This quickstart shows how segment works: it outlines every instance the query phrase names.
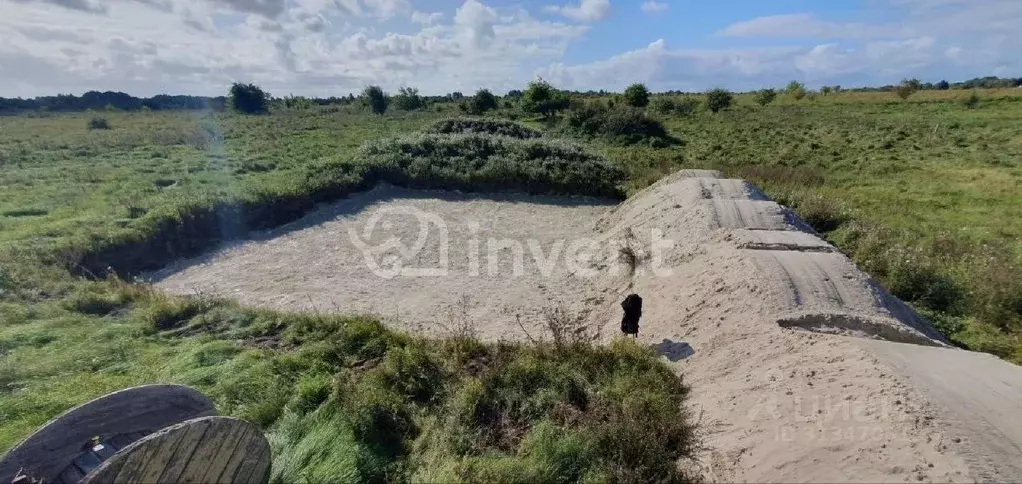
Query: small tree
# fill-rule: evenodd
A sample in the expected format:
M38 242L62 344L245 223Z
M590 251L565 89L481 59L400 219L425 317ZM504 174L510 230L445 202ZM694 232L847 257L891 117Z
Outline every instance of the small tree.
M498 108L497 98L487 89L481 89L467 101L461 104L461 108L470 114L478 115Z
M793 80L785 87L785 92L796 101L804 99L808 93L808 92L804 85L800 82Z
M569 97L564 93L559 91L542 78L540 78L529 83L527 88L523 94L521 105L523 111L527 113L539 114L547 118L567 108L569 104Z
M424 108L426 104L424 99L419 94L418 89L410 87L401 87L398 94L393 97L393 104L396 109L407 111L417 110Z
M240 113L253 114L263 114L268 112L270 95L254 84L243 84L239 82L235 82L230 89L229 96L229 104L232 109Z
M644 108L650 103L650 93L644 84L638 83L634 83L626 88L623 95L625 103L633 107Z
M733 104L733 94L722 88L717 88L707 92L707 108L711 111L715 113L728 108Z
M766 106L774 101L777 95L776 91L773 89L762 89L756 93L754 99L756 103L762 106Z
M907 99L920 89L921 83L916 79L904 79L895 89L896 95L903 100Z
M381 115L386 112L388 105L388 100L386 95L380 86L370 85L363 90L361 97L363 105L369 108L373 113Z
M950 86L949 82L945 80L941 80L934 86L938 90L949 90Z
M310 108L315 104L310 99L300 96L289 95L284 97L283 100L284 105L287 109L294 110L305 110Z

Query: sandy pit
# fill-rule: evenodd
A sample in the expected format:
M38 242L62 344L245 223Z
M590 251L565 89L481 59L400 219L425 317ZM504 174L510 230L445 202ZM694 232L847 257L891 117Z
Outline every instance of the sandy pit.
M289 309L376 313L395 327L433 335L469 320L484 339L525 339L525 333L543 335L543 312L559 307L579 316L606 341L619 336L620 300L633 291L645 299L639 341L655 348L692 388L690 409L701 430L704 451L691 463L710 481L855 482L953 482L1022 480L1022 422L1022 369L988 356L951 348L931 325L869 277L786 208L771 201L746 181L722 178L716 171L687 170L665 178L616 207L593 199L408 191L385 186L326 207L299 221L197 259L178 262L152 277L160 288L180 294L209 293L233 297L246 304ZM435 274L407 270L439 267L447 269ZM515 268L516 250L523 262Z
M439 335L469 320L483 338L525 339L515 319L516 314L528 329L541 324L544 309L562 308L578 315L587 310L592 281L573 272L581 263L566 260L569 249L594 237L594 223L614 206L609 202L579 197L546 197L515 195L475 195L436 191L407 190L382 185L371 191L321 208L300 220L199 258L181 261L151 276L165 290L180 294L204 293L232 297L247 305L288 309L376 314L395 327Z

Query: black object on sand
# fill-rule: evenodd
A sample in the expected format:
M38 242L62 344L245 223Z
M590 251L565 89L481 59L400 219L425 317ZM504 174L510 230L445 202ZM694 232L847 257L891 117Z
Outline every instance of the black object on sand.
M639 329L639 321L641 317L642 309L642 298L636 294L630 294L622 301L621 305L624 311L623 318L621 324L621 330L624 334L637 336Z

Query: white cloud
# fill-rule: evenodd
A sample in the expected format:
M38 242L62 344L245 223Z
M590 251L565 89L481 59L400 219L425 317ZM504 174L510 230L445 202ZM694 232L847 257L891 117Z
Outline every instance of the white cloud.
M476 47L482 47L489 43L494 37L494 26L498 19L496 11L476 0L467 0L464 4L456 10L454 17L454 25L459 34L467 41L468 45Z
M363 0L366 6L376 15L382 18L389 18L401 14L408 14L412 12L412 8L410 4L407 0Z
M719 31L718 35L733 37L768 37L791 38L823 38L844 39L908 36L913 34L912 28L895 25L869 25L857 23L840 23L823 21L808 13L776 15L755 18L751 20L734 23Z
M219 95L234 81L255 82L276 95L291 93L317 96L344 95L372 82L392 91L402 84L420 87L424 93L470 92L483 87L498 91L521 87L532 75L535 68L561 58L569 42L582 36L588 27L537 20L515 10L501 11L477 0L465 0L444 23L443 15L427 14L418 17L433 24L415 33L376 32L380 14L413 15L413 11L389 10L383 3L344 4L336 0L288 0L289 9L273 17L254 11L227 23L215 13L224 11L226 3L198 0L118 0L101 14L38 1L5 4L0 27L5 34L0 46L0 96L31 96L91 90L119 90L138 95L165 93Z
M414 11L411 16L411 22L418 24L428 26L435 24L442 20L444 16L442 12L425 13L418 11Z
M639 7L643 12L650 13L664 12L669 10L669 5L665 2L661 2L654 0L647 0Z
M653 90L701 91L716 85L741 91L781 85L794 78L816 85L837 83L847 85L874 85L892 83L906 77L920 77L938 67L945 66L950 54L960 59L973 57L991 49L978 46L968 52L959 47L947 48L931 36L907 39L870 41L854 48L837 43L829 43L808 47L764 47L745 49L670 49L662 39L644 48L626 52L595 62L571 65L556 62L535 72L556 85L571 89L604 89L619 90L632 82L644 82ZM1006 64L1003 58L992 56L981 62L983 76ZM1017 60L1012 66L1019 67Z
M822 20L810 13L800 13L764 16L732 24L719 31L718 35L736 37L811 38L824 39L855 39L908 38L924 36L944 37L967 34L984 34L1017 32L1018 25L1022 25L1022 0L877 0L881 4L887 2L892 9L889 14L902 17L890 23L872 24L853 22L837 22Z
M572 20L580 22L595 22L601 20L607 16L610 10L610 0L579 0L577 4L567 4L562 6L552 5L543 8L547 12L559 14Z

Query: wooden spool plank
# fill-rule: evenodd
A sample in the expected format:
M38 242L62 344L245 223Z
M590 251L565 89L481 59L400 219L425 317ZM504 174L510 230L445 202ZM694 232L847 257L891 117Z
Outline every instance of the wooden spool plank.
M185 386L160 384L134 387L109 394L76 407L50 421L10 451L0 462L0 482L10 482L20 470L28 476L48 482L54 481L87 447L88 442L94 437L99 437L101 441L120 435L127 435L135 439L163 428L186 420L215 414L215 406L209 399L196 390Z
M194 419L177 424L145 437L122 449L83 479L82 484L145 482L243 482L264 483L268 481L271 455L269 445L262 433L254 424L235 418L214 416Z

